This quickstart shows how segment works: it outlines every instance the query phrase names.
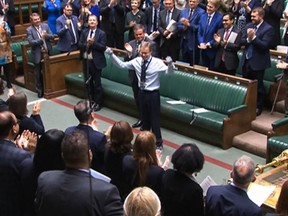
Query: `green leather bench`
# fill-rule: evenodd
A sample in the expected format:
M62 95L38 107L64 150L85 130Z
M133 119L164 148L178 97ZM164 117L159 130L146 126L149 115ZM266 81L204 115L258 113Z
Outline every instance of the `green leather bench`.
M247 96L247 86L240 85L223 81L217 78L213 79L199 75L191 74L179 71L176 71L172 74L163 75L160 80L161 84L160 92L161 96L161 120L162 126L175 130L183 134L186 134L214 145L218 145L225 149L232 147L232 140L234 136L249 130L250 128L251 119L255 118L255 107L249 108L253 113L248 113ZM128 71L123 69L116 68L107 57L107 66L102 72L102 82L104 94L104 104L108 107L134 116L136 108L131 87L128 81ZM67 88L67 93L81 97L85 96L83 89L84 85L82 73L73 73L64 76ZM204 112L193 114L197 116L193 125L189 125L192 119L192 113L191 109L196 109L203 108ZM170 100L181 100L186 102L186 104L178 105L172 105L166 102ZM254 90L249 89L250 93Z
M272 125L273 130L268 133L269 137L267 141L267 150L266 163L271 162L272 159L276 157L280 154L285 150L288 149L288 118L282 118L282 119L275 121Z

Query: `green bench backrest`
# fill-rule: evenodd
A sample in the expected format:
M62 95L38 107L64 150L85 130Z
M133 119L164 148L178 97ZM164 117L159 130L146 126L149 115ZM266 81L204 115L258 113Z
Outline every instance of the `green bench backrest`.
M52 47L52 51L51 55L56 55L62 53L58 50L57 45L53 45ZM28 58L31 63L32 58L32 54L30 48L27 52Z
M22 52L21 47L22 44L28 44L28 41L18 41L20 42L15 42L11 43L11 48L13 53L17 56L22 56Z
M277 58L271 58L271 67L267 69L266 70L264 74L264 80L272 82L275 82L275 76L282 73L282 70L276 68L277 60L278 62Z
M226 114L229 109L236 107L240 105L244 104L247 88L242 86L221 81L214 79L207 78L199 76L176 71L174 74L170 74L162 76L160 80L161 83L160 88L160 92L162 96L173 98L173 99L185 101L194 105Z
M128 70L126 69L122 69L115 66L112 62L110 58L106 55L105 55L107 63L107 67L102 70L102 77L105 78L109 79L109 80L113 81L126 85L130 86L129 80L128 77ZM123 61L123 58L119 58L122 59Z

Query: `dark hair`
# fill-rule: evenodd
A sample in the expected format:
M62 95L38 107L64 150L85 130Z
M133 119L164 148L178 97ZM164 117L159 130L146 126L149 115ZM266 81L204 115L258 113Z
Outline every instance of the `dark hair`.
M1 139L8 137L9 134L12 129L13 126L17 123L13 117L13 113L9 112L10 111L0 112L0 138L3 138Z
M85 164L89 164L89 161L88 156L89 146L87 136L85 132L78 130L74 130L73 132L64 136L61 146L62 152L62 154L66 167L73 168L78 168L83 165Z
M261 7L257 7L253 9L251 13L257 12L260 17L264 18L265 14L265 10Z
M28 113L27 106L27 97L25 93L21 92L18 92L11 96L10 96L7 102L8 102L9 110L13 113L14 113L17 118L20 119L24 117Z
M35 169L38 175L43 172L45 171L52 170L61 170L65 168L63 159L61 153L61 144L65 134L63 131L56 129L52 129L45 132L38 141L37 144L34 156L34 161L33 161Z
M192 173L201 171L203 167L204 161L204 156L197 146L195 144L191 143L186 143L182 145L173 153L171 162L173 163L174 169L178 170L180 172L188 173L192 174Z
M118 121L120 122L115 122L111 130L110 135L110 142L108 145L108 146L113 153L123 153L130 152L132 148L132 146L131 142L133 139L133 134L132 129L128 122L124 121Z
M234 21L235 19L235 15L231 12L227 12L223 14L223 18L225 16L229 16L229 19Z
M276 207L276 214L277 212L280 216L284 215L282 216L287 216L288 214L288 180L286 180L282 186L281 189L280 195L277 202Z
M81 123L86 122L89 120L90 114L89 112L90 104L88 100L82 100L78 102L74 107L74 113L76 117Z
M145 34L146 30L144 26L145 25L140 24L136 24L133 28L133 30L134 32L140 29L142 29Z
M30 15L30 20L34 19L32 18L35 17L40 17L40 15L38 13L34 12Z
M139 177L139 186L144 186L146 179L148 167L151 165L158 165L158 162L156 154L156 140L155 136L152 132L148 131L143 131L138 134L135 140L133 147L133 157L137 165L137 173Z

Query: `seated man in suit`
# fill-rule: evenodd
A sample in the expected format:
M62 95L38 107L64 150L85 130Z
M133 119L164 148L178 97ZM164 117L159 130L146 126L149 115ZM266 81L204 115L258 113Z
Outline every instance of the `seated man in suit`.
M38 185L36 199L36 210L39 216L53 215L54 216L66 215L73 216L89 216L93 215L118 216L123 216L123 209L119 193L115 186L102 180L93 177L89 169L92 156L85 132L79 131L75 131L64 137L61 148L66 170L48 171L41 174L38 179Z
M78 49L79 33L77 23L78 19L76 16L72 15L73 10L71 5L70 4L66 4L63 9L63 14L59 17L56 20L56 27L57 33L59 37L58 45L57 46L60 51L64 53L74 51Z
M66 129L65 134L69 134L76 130L80 130L86 132L87 134L88 142L93 155L93 158L91 164L91 168L95 169L95 170L103 173L104 169L104 157L105 145L107 142L106 137L104 134L97 131L97 124L95 116L94 118L93 108L90 103L91 102L84 100L80 100L74 107L74 113L76 117L79 121L79 123L77 126L73 126Z
M257 206L254 202L250 200L247 194L247 190L249 186L250 182L255 181L255 166L253 161L249 156L244 155L235 161L231 174L233 181L231 184L226 185L222 185L212 186L208 189L206 197L206 203L205 207L207 216L222 216L224 215L243 216L247 215L252 216L261 216L262 212L261 208Z

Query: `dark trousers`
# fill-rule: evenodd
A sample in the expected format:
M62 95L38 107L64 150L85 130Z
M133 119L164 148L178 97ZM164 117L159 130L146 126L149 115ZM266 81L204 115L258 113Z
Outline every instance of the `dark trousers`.
M115 47L119 49L124 49L124 33L122 32L118 32L116 29L115 23L114 25L113 23L113 28L111 29L113 29L111 34L106 34L107 40L107 46L110 47Z
M102 70L96 68L94 63L93 60L85 60L87 59L83 60L83 64L84 78L87 91L89 99L93 100L96 104L103 105L103 90L101 82L101 74Z
M162 139L160 127L160 95L159 90L151 91L139 90L139 97L141 109L142 111L141 116L142 114L142 126L143 130L147 130L148 131L152 130L156 137L157 146L161 146L163 142Z
M182 43L182 55L183 61L189 63L191 67L192 66L195 64L197 65L199 64L200 56L200 52L198 48L194 47L194 50L189 50L188 43L188 41L187 40L183 40Z
M203 66L208 67L209 70L214 70L215 66L215 55L214 58L210 58L207 54L207 51L205 50L201 50L201 61Z
M133 77L131 85L133 93L133 94L137 109L138 109L139 117L140 121L141 119L141 108L139 100L139 94L138 79L135 73L135 70L134 73L134 79Z
M6 78L7 88L12 88L11 80L11 76L10 72L11 68L10 65L12 64L3 64L5 65L1 65L3 66L3 70Z
M227 69L225 65L225 64L226 63L221 60L219 65L218 68L215 68L216 71L230 75L234 75L234 77L236 73L236 69L230 70Z
M265 102L265 90L263 81L264 75L265 70L258 70L256 71L251 69L250 61L249 60L245 60L245 62L242 68L243 76L245 78L258 81L257 92L257 108L261 110L262 110Z
M42 95L44 91L43 83L43 79L42 68L41 62L37 63L34 63L35 71L36 87L36 92Z
M162 59L164 59L168 56L170 56L171 57L173 61L175 61L179 60L179 55L180 51L179 49L175 49L175 46L173 46L173 42L171 42L168 40L166 40L160 48L160 54Z

